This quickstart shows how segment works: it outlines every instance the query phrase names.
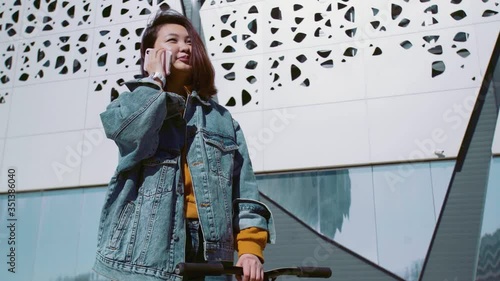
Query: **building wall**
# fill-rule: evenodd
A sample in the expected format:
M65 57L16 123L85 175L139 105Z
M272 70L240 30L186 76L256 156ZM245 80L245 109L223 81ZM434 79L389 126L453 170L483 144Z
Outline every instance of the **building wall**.
M206 1L200 12L207 47L217 73L218 101L229 108L244 129L255 170L261 175L261 192L313 230L373 263L405 278L423 257L443 201L452 167L500 27L499 7L494 1L373 1L239 0L235 1ZM16 168L17 191L30 191L19 196L25 227L19 239L26 242L21 250L28 254L33 248L36 255L22 263L31 265L20 269L19 280L85 275L92 258L93 237L79 236L83 225L95 225L100 197L85 186L105 186L114 171L118 154L115 144L105 138L99 116L113 97L125 90L119 83L139 73L138 44L142 30L158 4L167 3L180 11L180 1L136 1L84 0L77 2L55 1L3 1L0 5L0 189L2 204L6 199L8 168ZM499 227L494 211L485 212L482 235L493 234ZM68 222L60 232L60 222L54 219L61 210L70 210L78 220ZM72 263L56 275L50 276L47 255L57 264ZM52 252L58 241L70 241L71 247ZM492 146L495 154L500 154L500 135ZM75 194L67 190L47 190L82 186ZM491 198L488 194L486 208L497 210ZM3 227L0 240L5 241L8 234ZM2 208L0 216L4 224L6 214ZM326 212L330 207L340 213ZM79 252L88 250L83 259ZM97 209L86 205L95 202ZM411 165L412 160L424 161ZM394 230L395 225L406 226Z
M220 103L228 106L245 130L256 172L262 172L371 164L456 156L464 130L499 28L498 8L493 1L462 1L458 4L377 0L368 4L360 2L304 1L207 1L202 8L201 15L207 47L216 69ZM0 71L0 157L2 167L16 167L24 176L21 190L103 184L109 179L116 163L117 150L112 142L105 139L98 114L104 110L111 97L124 90L118 83L138 73L138 42L143 28L155 7L148 1L126 1L120 4L110 1L85 1L69 4L62 1L30 2L11 1L2 3L0 46L3 66ZM165 1L179 10L179 1ZM443 155L435 155L435 149L444 151ZM500 152L497 140L493 152ZM2 184L0 191L7 191Z
M353 165L425 159L437 159L436 149L444 151L443 157L455 157L499 29L498 7L492 1L452 1L448 3L429 1L317 1L284 1L243 1L237 4L213 1L203 6L202 15L207 45L212 55L218 75L220 103L229 106L245 128L257 171L269 171ZM249 62L257 66L253 69L245 68Z

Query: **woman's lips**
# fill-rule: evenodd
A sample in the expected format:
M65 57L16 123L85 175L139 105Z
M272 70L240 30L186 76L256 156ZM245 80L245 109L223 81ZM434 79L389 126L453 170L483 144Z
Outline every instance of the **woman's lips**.
M189 64L189 57L187 56L183 56L185 57L180 57L177 59L186 64Z

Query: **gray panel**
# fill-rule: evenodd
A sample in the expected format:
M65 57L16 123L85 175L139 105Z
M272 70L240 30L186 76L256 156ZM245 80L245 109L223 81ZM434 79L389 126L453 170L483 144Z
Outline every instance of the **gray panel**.
M498 113L498 109L496 105L493 87L487 88L488 84L486 79L482 87L462 143L461 149L457 158L457 164L440 217L434 234L434 238L422 271L421 280L475 280L480 232L489 170L492 155L491 150ZM490 65L485 77L488 79L494 65ZM495 64L498 57L498 49L493 60ZM484 101L482 109L479 105Z
M273 245L268 245L265 251L265 262L264 266L266 270L278 267L291 266L327 266L331 268L333 272L332 276L329 280L341 281L342 280L386 281L391 280L402 280L367 260L353 253L322 237L272 202L262 197L262 201L270 207L273 214L276 225L277 235L277 243ZM286 281L300 280L296 277L286 277ZM317 279L301 278L300 281L317 281Z

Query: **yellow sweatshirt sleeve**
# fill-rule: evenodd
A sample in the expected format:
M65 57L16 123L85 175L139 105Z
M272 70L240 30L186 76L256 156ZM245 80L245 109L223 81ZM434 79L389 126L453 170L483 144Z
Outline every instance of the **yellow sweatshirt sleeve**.
M238 258L243 254L252 254L258 257L264 263L263 251L266 245L268 238L268 234L266 230L255 227L251 227L241 230L236 236L236 249L238 252Z

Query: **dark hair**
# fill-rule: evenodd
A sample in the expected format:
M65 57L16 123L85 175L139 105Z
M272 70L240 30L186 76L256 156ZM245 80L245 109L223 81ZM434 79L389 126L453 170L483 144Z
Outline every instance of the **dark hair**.
M172 9L160 9L156 14L151 22L148 24L143 33L140 50L141 58L141 69L143 76L147 75L143 68L145 52L147 48L153 48L158 35L159 29L165 24L178 24L186 28L191 40L191 44L192 48L190 56L190 62L193 70L191 80L193 90L197 90L202 97L207 98L217 93L214 82L215 76L215 72L211 62L206 51L204 44L199 35L187 17Z

